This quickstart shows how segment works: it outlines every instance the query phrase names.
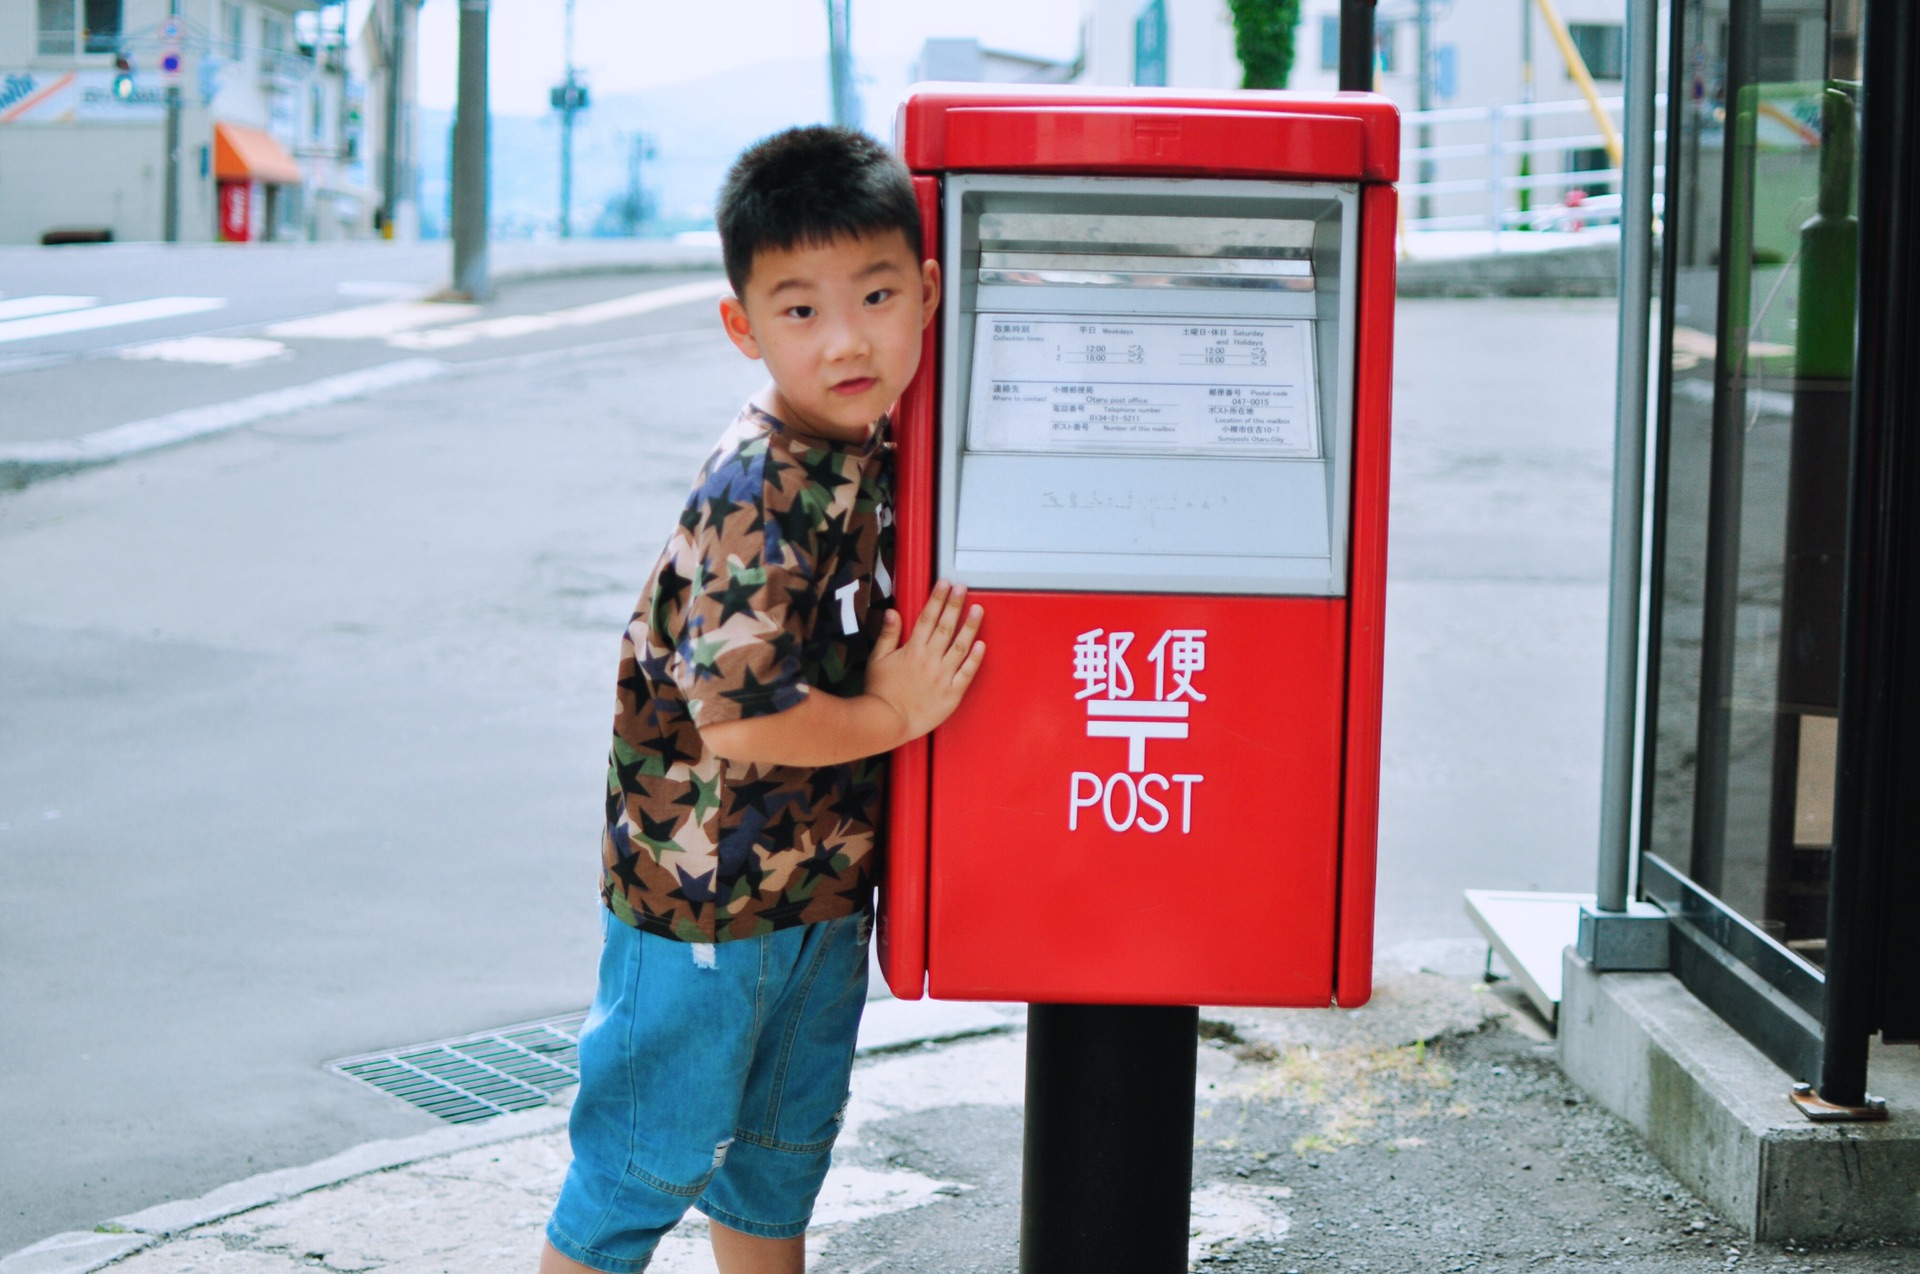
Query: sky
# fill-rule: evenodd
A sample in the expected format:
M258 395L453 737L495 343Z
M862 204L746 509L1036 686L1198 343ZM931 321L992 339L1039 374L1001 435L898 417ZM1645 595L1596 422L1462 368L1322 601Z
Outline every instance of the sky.
M619 94L774 59L816 55L824 60L827 46L826 4L817 0L575 0L575 60L592 92ZM989 47L1064 59L1074 55L1082 0L852 0L852 39L857 75L861 56L911 58L928 37L971 36ZM548 93L563 77L564 0L492 0L490 17L490 98L493 111L528 116L549 111ZM426 0L420 14L420 100L426 108L451 108L455 98L458 0ZM368 0L357 0L355 22Z

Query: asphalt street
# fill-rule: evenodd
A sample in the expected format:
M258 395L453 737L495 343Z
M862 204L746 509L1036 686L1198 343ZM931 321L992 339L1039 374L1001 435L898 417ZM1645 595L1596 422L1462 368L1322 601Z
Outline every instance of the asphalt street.
M0 495L0 1074L0 1251L268 1168L308 1162L361 1141L433 1127L432 1119L327 1074L324 1060L576 1009L588 1000L597 935L595 835L616 637L705 447L758 377L714 329L707 300L586 325L494 331L444 357L473 359L462 373ZM1407 302L1399 327L1380 925L1397 942L1467 938L1462 887L1590 888L1598 747L1611 400L1610 302ZM327 309L314 298L236 325L234 305L146 338L215 333L287 346L253 370L106 357L106 341L0 377L0 440L59 437L249 390L243 377L271 369L285 383L397 356L387 337L269 337L267 327ZM504 288L489 317L555 314L689 278L556 280ZM335 310L380 303L334 291Z

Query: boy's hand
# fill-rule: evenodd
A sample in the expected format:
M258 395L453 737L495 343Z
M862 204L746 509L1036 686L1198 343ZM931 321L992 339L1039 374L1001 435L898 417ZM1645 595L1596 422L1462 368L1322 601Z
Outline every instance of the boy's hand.
M929 733L955 711L982 662L986 643L975 639L984 615L980 605L967 607L965 586L942 581L934 586L910 636L902 643L900 614L889 608L884 627L873 648L866 672L866 692L887 704L900 716L907 742Z

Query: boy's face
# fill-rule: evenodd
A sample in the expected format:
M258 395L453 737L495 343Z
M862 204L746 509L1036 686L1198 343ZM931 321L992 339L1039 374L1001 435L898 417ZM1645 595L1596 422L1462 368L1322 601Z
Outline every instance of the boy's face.
M916 259L903 232L893 230L817 245L763 250L755 255L743 297L722 299L721 313L728 336L745 355L766 362L777 398L774 415L819 436L857 442L895 401L918 369L923 333L940 300L938 264Z

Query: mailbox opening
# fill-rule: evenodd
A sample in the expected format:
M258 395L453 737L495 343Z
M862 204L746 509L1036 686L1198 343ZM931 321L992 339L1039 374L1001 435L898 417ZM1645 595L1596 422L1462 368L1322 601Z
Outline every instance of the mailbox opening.
M1141 591L1325 596L1345 593L1352 347L1357 190L1350 184L958 175L947 179L945 267L954 302L946 308L940 570L980 587L1088 591L1124 584Z

